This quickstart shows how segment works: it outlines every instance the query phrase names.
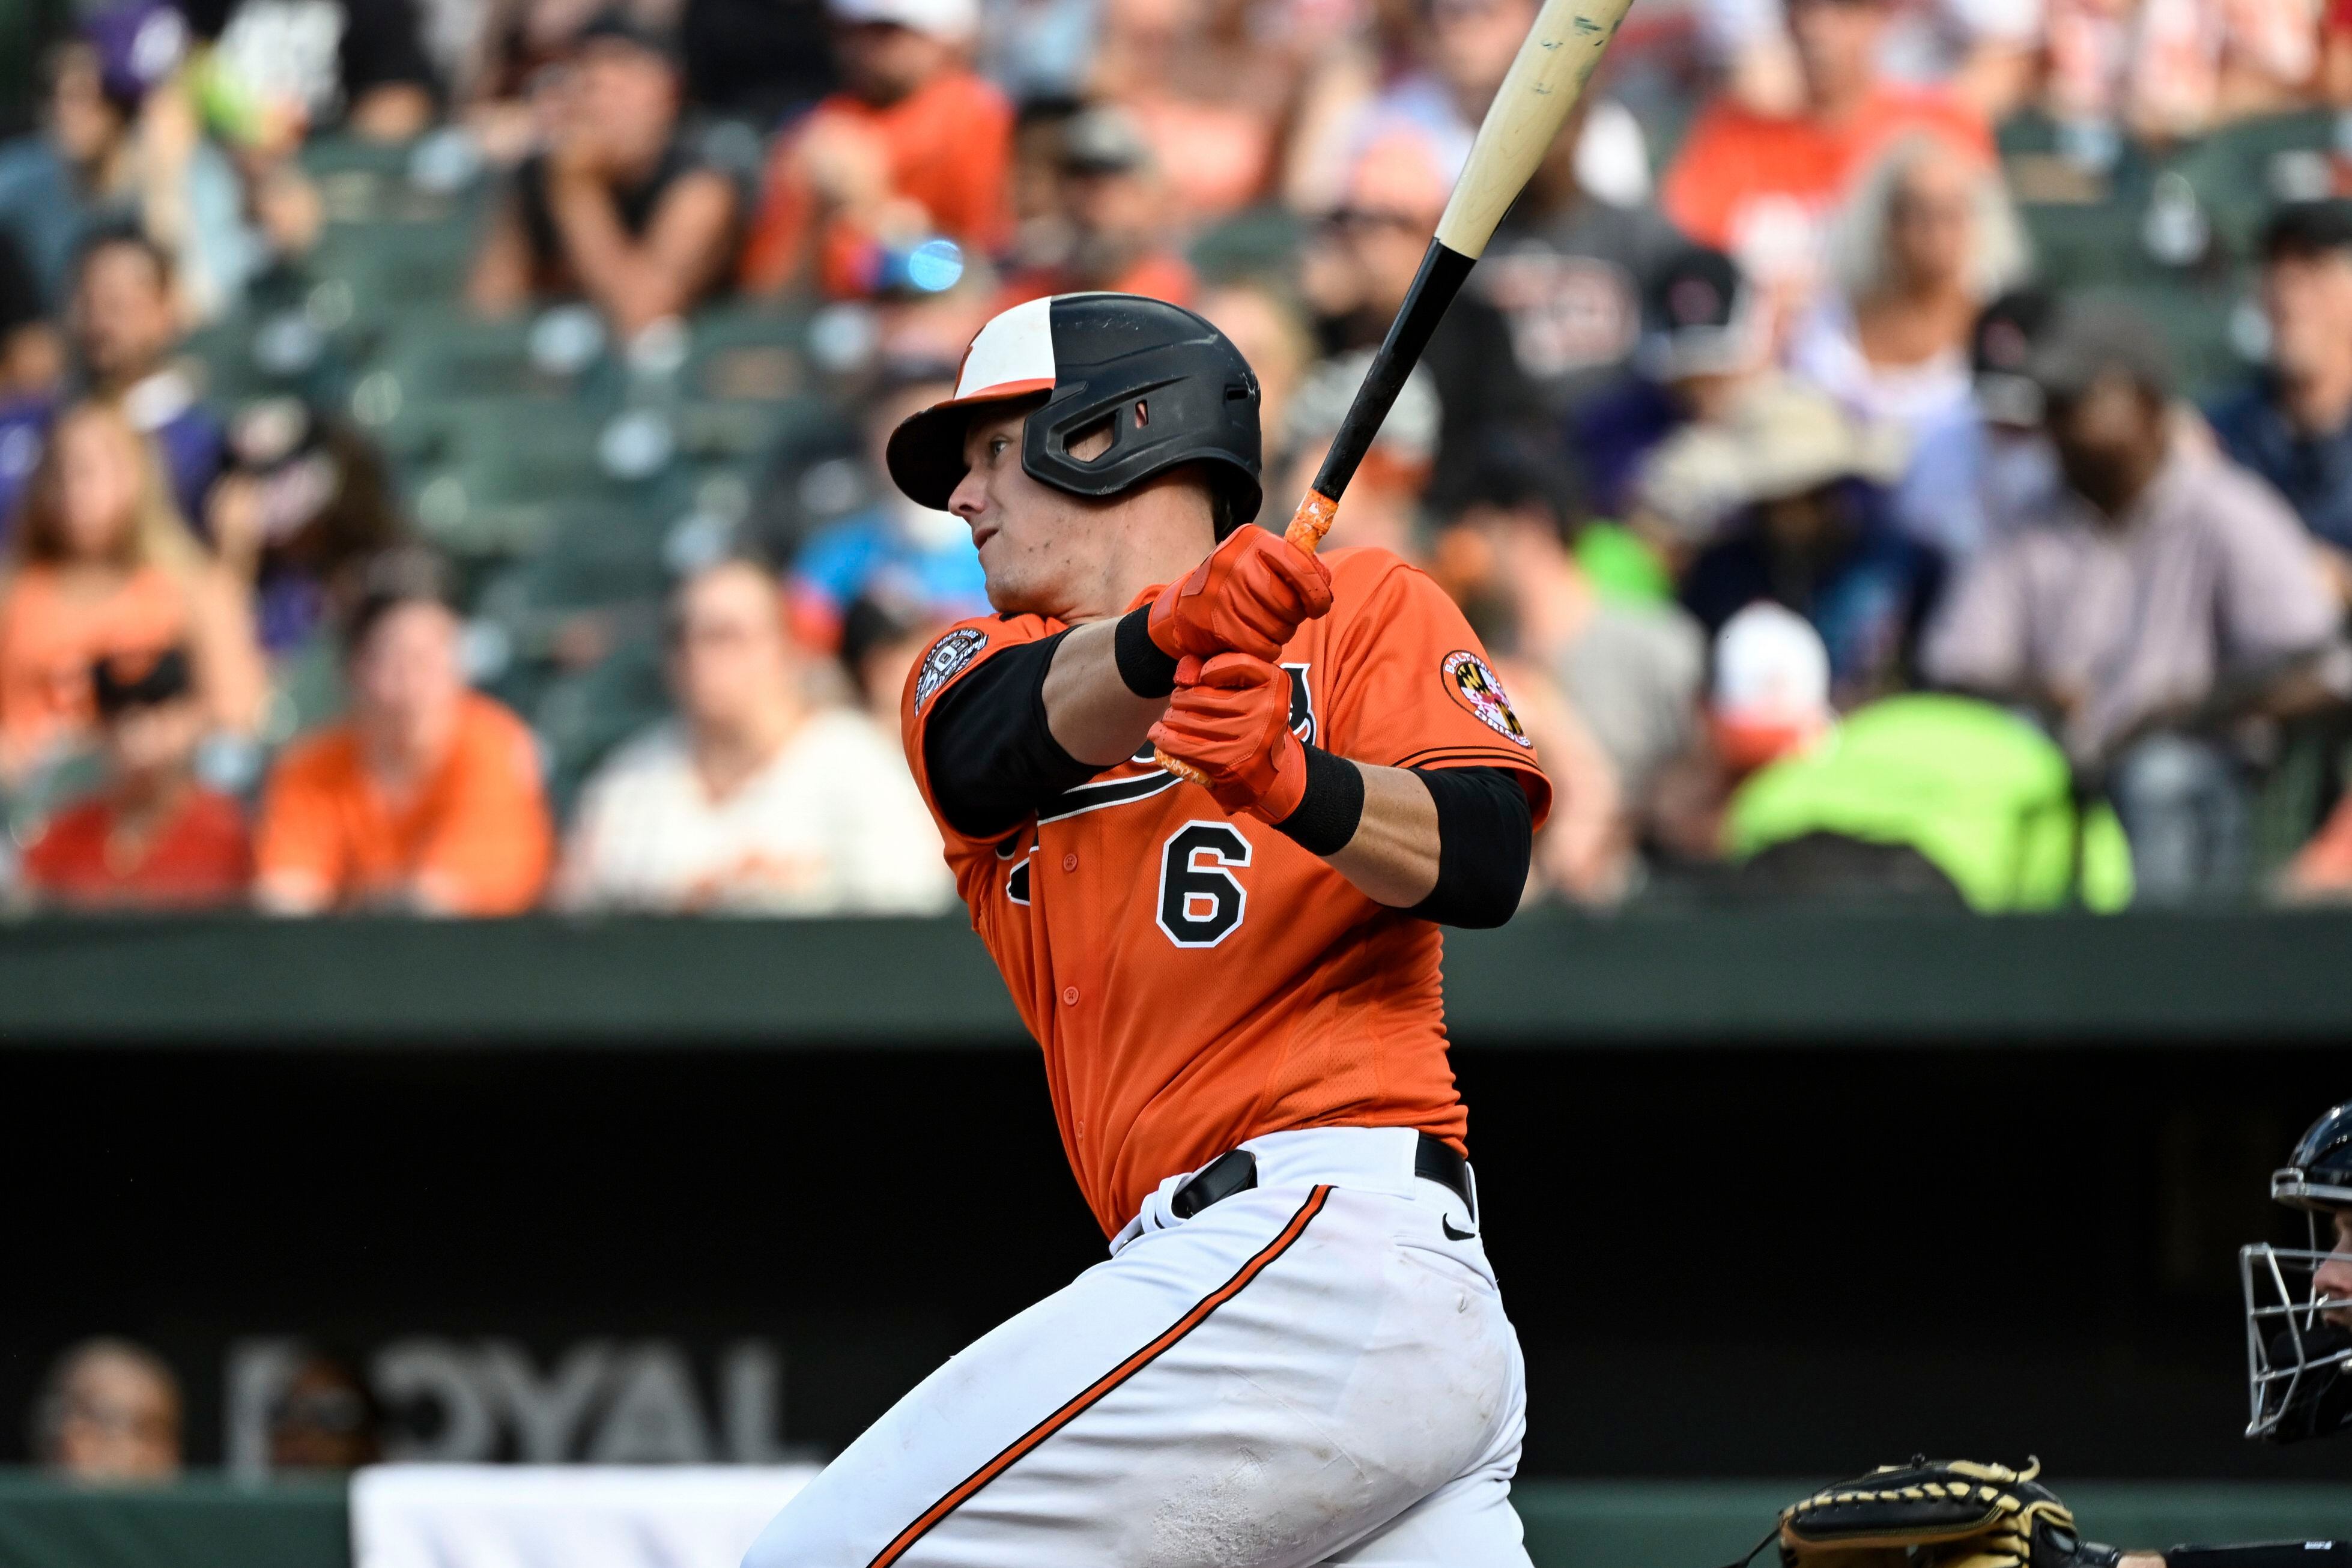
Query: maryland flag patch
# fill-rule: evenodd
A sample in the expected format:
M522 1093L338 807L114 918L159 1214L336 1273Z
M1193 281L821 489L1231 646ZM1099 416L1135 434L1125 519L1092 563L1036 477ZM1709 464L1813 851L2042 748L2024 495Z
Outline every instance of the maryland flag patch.
M1479 654L1466 649L1448 653L1441 663L1442 679L1450 696L1481 721L1519 747L1532 748L1532 738L1516 714L1502 685L1493 670Z

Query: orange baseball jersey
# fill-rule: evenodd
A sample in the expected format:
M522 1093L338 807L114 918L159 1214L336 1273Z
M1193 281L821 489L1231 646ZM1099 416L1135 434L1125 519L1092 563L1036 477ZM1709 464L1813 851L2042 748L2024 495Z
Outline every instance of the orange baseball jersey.
M1445 1054L1438 925L1369 899L1324 862L1254 816L1227 816L1202 788L1181 782L1151 762L1150 748L1065 793L1009 835L989 841L963 837L940 814L924 768L924 728L942 693L990 657L1065 629L1054 620L1023 615L971 619L945 632L912 671L901 705L905 747L979 932L1043 1051L1061 1137L1084 1195L1108 1235L1117 1231L1160 1182L1262 1134L1323 1125L1411 1126L1463 1145L1467 1123ZM1457 608L1426 575L1383 550L1331 550L1335 604L1281 650L1292 680L1292 724L1304 740L1361 763L1415 768L1503 768L1518 777L1539 825L1550 799L1529 737Z

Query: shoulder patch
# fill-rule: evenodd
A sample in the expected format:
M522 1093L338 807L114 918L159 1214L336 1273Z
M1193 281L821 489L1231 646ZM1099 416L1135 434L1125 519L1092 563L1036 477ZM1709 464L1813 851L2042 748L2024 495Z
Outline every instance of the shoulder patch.
M1532 738L1512 707L1507 694L1494 672L1479 654L1467 649L1449 653L1441 663L1441 675L1448 695L1484 723L1519 747L1532 748Z
M931 696L943 685L976 658L988 641L988 633L976 627L965 626L951 630L932 645L922 657L914 692L914 709L919 715Z

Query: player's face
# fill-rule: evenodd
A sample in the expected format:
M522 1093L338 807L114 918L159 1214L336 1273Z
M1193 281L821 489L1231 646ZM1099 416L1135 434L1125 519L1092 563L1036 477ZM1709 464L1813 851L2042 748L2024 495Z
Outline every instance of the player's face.
M1022 441L1026 412L975 415L966 432L963 453L968 470L951 495L949 510L969 525L982 566L990 604L1003 613L1035 613L1067 620L1115 612L1120 605L1097 603L1107 591L1113 567L1102 505L1067 495L1030 476L1022 465ZM1086 456L1080 443L1072 443L1073 455Z
M2343 1304L2323 1313L2325 1320L2338 1328L2352 1329L2352 1210L2338 1210L2333 1215L2332 1256L2314 1271L2314 1288L2316 1297Z

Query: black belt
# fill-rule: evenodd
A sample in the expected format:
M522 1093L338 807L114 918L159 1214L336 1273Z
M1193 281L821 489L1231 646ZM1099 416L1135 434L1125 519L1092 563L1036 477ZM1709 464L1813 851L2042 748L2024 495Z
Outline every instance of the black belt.
M1258 1186L1255 1155L1238 1147L1211 1162L1177 1188L1170 1200L1170 1209L1178 1219L1187 1219L1217 1202ZM1413 1175L1445 1186L1462 1199L1474 1224L1477 1221L1476 1205L1466 1158L1444 1141L1425 1133L1417 1134Z

